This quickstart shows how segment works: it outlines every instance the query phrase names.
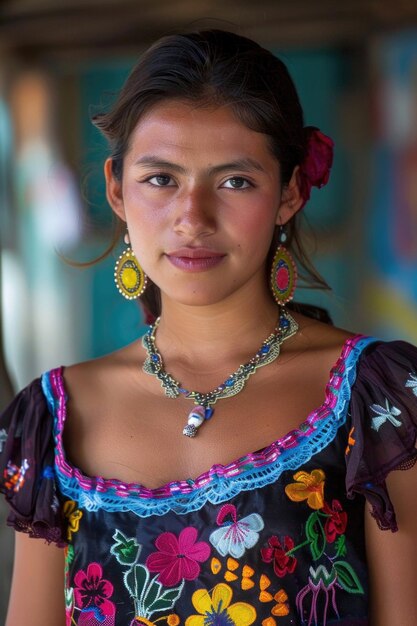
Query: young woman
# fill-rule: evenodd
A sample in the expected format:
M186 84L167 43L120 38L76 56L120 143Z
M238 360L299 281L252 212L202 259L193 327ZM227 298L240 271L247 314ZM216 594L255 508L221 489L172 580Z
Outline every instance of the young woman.
M163 38L143 55L110 111L94 119L112 146L105 168L108 203L125 226L127 249L115 268L117 287L128 297L140 295L154 323L144 338L105 358L48 372L21 392L0 419L2 489L11 507L9 522L18 531L13 582L7 626L114 625L224 626L331 625L414 626L417 622L417 475L416 471L417 349L403 342L386 343L339 329L285 305L292 297L295 275L291 253L313 282L321 282L303 254L296 221L313 185L326 184L332 160L332 141L316 128L304 128L302 110L293 84L283 63L252 41L227 32L211 31Z

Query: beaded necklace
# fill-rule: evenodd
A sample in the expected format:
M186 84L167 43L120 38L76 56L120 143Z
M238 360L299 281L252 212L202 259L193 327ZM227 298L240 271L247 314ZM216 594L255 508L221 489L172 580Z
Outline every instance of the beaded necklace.
M167 397L176 398L181 395L193 401L195 406L189 414L187 424L183 430L183 435L194 438L203 422L211 418L214 412L213 406L218 400L236 395L243 390L250 375L254 374L258 368L270 364L279 356L282 343L297 332L298 324L285 308L281 308L277 326L271 334L266 338L257 352L248 362L242 365L220 385L209 392L205 393L189 390L183 387L172 375L165 371L162 358L156 346L156 332L161 318L156 319L142 338L142 344L147 352L147 356L143 365L143 371L158 378Z

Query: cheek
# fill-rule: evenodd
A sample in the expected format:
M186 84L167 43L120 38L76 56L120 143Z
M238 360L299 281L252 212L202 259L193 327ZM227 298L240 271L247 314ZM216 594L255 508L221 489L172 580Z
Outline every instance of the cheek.
M268 250L275 230L275 216L269 211L253 211L244 216L240 216L239 223L239 238L243 247L261 255L264 253L266 247Z

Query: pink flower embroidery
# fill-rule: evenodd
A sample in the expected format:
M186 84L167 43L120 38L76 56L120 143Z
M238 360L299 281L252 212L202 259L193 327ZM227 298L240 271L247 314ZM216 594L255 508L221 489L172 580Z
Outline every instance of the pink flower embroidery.
M75 586L74 591L75 603L77 607L83 610L91 610L97 613L97 609L101 616L113 616L115 613L115 604L107 599L113 594L113 586L111 582L102 578L103 571L101 566L97 563L90 563L87 568L87 572L80 570L75 575L74 580Z
M193 527L186 527L181 532L178 538L171 532L162 533L155 541L155 545L158 551L149 555L146 561L146 565L150 571L159 573L158 579L161 584L170 587L177 585L182 579L189 580L194 580L200 574L200 567L199 563L206 561L209 557L210 553L210 546L205 542L196 542L197 536L197 530Z

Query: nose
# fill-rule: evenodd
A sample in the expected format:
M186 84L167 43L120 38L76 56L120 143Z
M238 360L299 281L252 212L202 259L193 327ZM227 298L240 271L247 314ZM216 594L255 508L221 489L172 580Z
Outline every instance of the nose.
M206 237L212 234L216 231L216 225L215 208L213 200L205 189L201 187L195 187L180 195L176 199L176 203L174 226L174 230L177 234L193 238Z

